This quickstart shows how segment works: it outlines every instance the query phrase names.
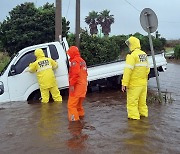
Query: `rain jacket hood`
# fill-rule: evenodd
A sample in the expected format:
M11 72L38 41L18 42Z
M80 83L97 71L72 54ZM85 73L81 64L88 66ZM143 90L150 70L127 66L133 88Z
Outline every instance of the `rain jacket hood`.
M135 49L141 49L140 40L137 38L133 36L131 36L128 40L129 44L129 48L132 53Z
M37 59L44 57L45 57L45 55L42 49L36 49L34 53Z
M70 57L70 61L77 56L81 56L80 55L79 49L75 46L71 46L67 52L67 53Z

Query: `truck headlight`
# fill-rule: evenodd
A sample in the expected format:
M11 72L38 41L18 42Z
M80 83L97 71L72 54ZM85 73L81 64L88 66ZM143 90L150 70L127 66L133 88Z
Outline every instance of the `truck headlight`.
M4 92L4 87L3 82L0 81L0 94L1 96Z

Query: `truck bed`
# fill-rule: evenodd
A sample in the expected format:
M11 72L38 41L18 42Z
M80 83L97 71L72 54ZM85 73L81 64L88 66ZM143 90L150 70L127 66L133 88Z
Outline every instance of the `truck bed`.
M107 78L109 77L122 75L124 70L125 64L125 60L121 60L117 61L114 61L116 62L102 64L88 67L88 81L92 81L100 79ZM165 57L164 58L164 53L160 53L155 55L157 69L158 67L162 67L163 71L165 71L167 63ZM153 56L148 56L148 60L149 62L150 68L154 68L152 57Z

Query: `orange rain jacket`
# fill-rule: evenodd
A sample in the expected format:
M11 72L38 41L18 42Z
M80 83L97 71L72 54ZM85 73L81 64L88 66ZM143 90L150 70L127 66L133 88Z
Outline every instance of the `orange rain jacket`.
M69 87L70 85L69 92L70 96L77 97L85 97L87 90L87 75L88 77L86 62L81 58L79 50L76 46L71 46L67 53L70 57L69 61L70 61L69 78Z

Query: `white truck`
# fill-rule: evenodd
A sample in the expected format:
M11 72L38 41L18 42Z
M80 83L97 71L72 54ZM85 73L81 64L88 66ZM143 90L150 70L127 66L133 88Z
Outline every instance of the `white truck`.
M38 48L42 48L45 54L45 56L50 57L58 62L59 67L55 72L56 77L58 84L60 90L67 89L69 85L68 78L68 70L69 64L66 53L67 49L69 48L66 39L63 39L62 43L58 42L53 42L36 45L25 48L20 51L13 57L9 63L3 70L0 77L0 103L6 102L17 101L27 101L33 99L39 99L39 86L37 82L36 74L34 72L33 74L25 71L28 66L31 62L35 61L34 51ZM123 72L125 64L125 60L119 60L119 61L88 67L88 78L89 86L103 83L103 85L106 81L113 84L121 84L121 79ZM156 64L159 71L165 71L166 69L167 63L163 53L155 54ZM154 76L152 57L148 56L149 61L151 69L150 77Z

